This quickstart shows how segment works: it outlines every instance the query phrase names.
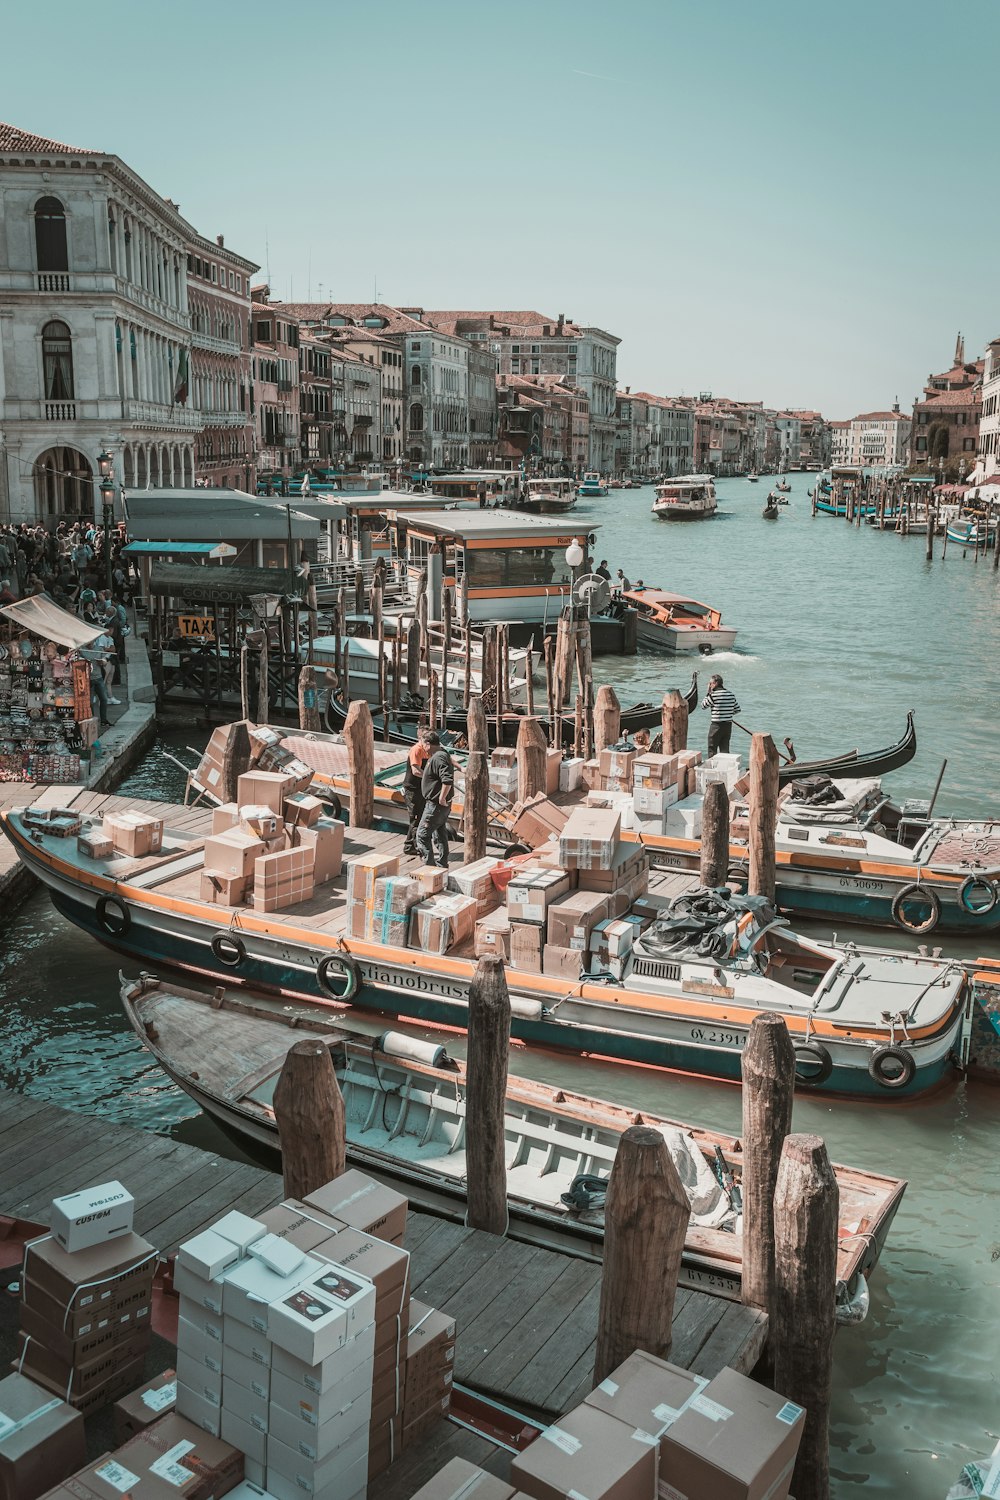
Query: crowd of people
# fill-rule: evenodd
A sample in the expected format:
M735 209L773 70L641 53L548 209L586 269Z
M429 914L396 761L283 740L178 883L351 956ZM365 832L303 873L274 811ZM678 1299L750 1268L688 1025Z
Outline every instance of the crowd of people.
M125 637L129 631L127 607L131 602L130 566L122 551L127 539L123 527L117 525L110 534L110 590L104 530L91 523L60 521L53 531L41 523L0 526L0 605L8 605L30 597L44 596L101 632L82 653L92 663L91 684L94 708L102 727L110 725L109 707L121 704L114 692L114 687L121 683L125 654Z

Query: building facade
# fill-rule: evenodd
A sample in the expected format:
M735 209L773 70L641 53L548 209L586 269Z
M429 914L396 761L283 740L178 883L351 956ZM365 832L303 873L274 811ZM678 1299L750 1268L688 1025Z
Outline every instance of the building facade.
M901 413L897 402L890 411L876 411L857 415L850 423L847 461L849 465L870 468L895 467L906 463L911 425L910 418Z
M850 461L851 441L851 421L831 421L828 425L829 430L830 448L829 464L835 466L847 465Z
M188 242L186 264L191 331L190 404L200 415L203 424L195 439L195 483L254 491L256 471L256 449L252 388L252 346L250 328L250 278L260 267L227 249L221 235L213 242L196 236Z
M1000 336L987 346L984 362L982 390L982 404L977 445L978 467L981 477L994 476L1000 468Z
M300 464L299 327L285 312L281 303L271 304L267 284L251 288L257 467L259 474L290 475Z
M966 362L963 337L958 335L952 368L942 373L929 376L921 398L913 406L909 459L912 467L939 471L951 478L962 478L976 460L979 430L983 401L984 359Z

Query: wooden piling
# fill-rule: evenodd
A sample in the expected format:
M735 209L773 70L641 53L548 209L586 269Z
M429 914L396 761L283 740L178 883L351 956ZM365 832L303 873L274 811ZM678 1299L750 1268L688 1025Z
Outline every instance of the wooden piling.
M595 711L593 681L592 676L585 685L584 702L584 756L588 761L594 757L595 738Z
M258 703L257 712L257 723L262 725L267 724L269 717L269 646L267 625L265 620L261 627L261 641L259 651Z
M319 732L321 725L319 712L315 668L308 662L301 668L298 681L298 712L300 729L306 732Z
M350 826L360 828L372 827L374 820L374 729L369 706L365 700L360 699L351 703L348 709L343 732L348 754L350 794Z
M992 565L994 570L1000 569L1000 513L995 516L995 530Z
M586 699L587 683L593 680L592 638L589 614L585 606L580 606L578 610L577 639L577 661L580 691Z
M550 747L561 746L561 732L557 720L555 677L555 643L551 635L546 634L543 641L543 646L546 680L547 711L549 732L548 736Z
M779 782L778 774L779 764L778 754L770 734L753 734L749 770L750 779L749 798L749 868L748 893L774 899L775 889L775 836Z
M240 683L241 719L248 720L251 716L250 648L245 638L240 645Z
M338 676L343 676L343 657L346 652L346 646L344 640L347 634L347 588L342 584L338 591L337 610L335 625L335 641L336 647L335 660Z
M534 665L533 636L531 641L526 649L525 669L525 689L526 711L529 715L534 715L534 688L533 677Z
M471 632L466 625L464 641L464 705L467 710L472 696L472 637Z
M355 569L355 611L357 615L363 617L366 612L365 605L365 593L364 576L361 567Z
M661 707L662 751L663 755L670 755L687 749L688 725L688 707L684 697L676 688L664 694Z
M346 1165L346 1135L344 1103L337 1080L329 1047L316 1037L296 1042L287 1053L274 1091L273 1104L282 1154L283 1189L286 1197L299 1200L342 1174Z
M403 653L403 638L401 632L401 622L397 619L395 633L393 637L393 668L392 691L392 705L394 713L398 718L401 700L402 665Z
M582 693L578 692L575 697L574 713L573 757L582 757L584 733L584 699Z
M832 1387L833 1344L836 1322L836 1287L839 1193L823 1140L816 1135L790 1135L785 1142L777 1177L774 1201L775 1257L775 1290L770 1321L775 1391L805 1408L806 1416L791 1486L797 1500L829 1500L829 1422Z
M473 696L469 703L467 718L467 734L470 752L481 751L488 759L489 753L489 742L487 718L482 696Z
M489 804L489 766L487 754L480 750L470 750L467 755L465 771L465 785L463 810L464 862L471 863L485 857L486 851Z
M561 612L557 628L556 649L556 672L557 704L561 712L568 700L575 656L572 614L572 609L568 606Z
M617 743L621 734L621 709L620 702L613 687L607 684L602 684L597 691L594 707L594 741L597 754Z
M450 587L444 586L442 597L442 669L441 676L443 701L442 706L446 721L448 709L448 689L450 658L452 647L453 600Z
M516 755L518 774L518 798L522 801L540 792L544 793L546 781L546 740L538 720L526 717L521 718L518 728Z
M743 1210L743 1252L741 1298L744 1303L771 1312L775 1270L774 1237L774 1197L782 1148L791 1128L795 1069L794 1051L785 1021L777 1014L764 1012L753 1018L741 1060L743 1165L742 1182Z
M419 696L421 685L421 632L418 620L414 619L407 628L406 647L406 680L407 692L413 696Z
M703 800L700 863L700 883L706 887L718 887L725 883L729 865L729 800L726 786L720 782L711 782L705 788Z
M638 1348L661 1358L670 1356L673 1308L690 1210L689 1201L661 1133L649 1126L630 1126L621 1136L606 1195L603 1262L594 1377L596 1385Z
M467 1226L503 1236L507 1227L507 1197L505 1132L505 1108L511 1011L503 961L494 955L480 958L469 988L466 1078L466 1156Z
M372 637L378 636L383 626L383 583L381 573L377 571L373 576L370 594L370 612L372 616Z

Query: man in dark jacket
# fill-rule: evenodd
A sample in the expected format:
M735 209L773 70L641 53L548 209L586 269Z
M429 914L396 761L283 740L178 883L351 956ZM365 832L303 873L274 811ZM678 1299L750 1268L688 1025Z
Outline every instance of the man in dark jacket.
M426 803L416 832L416 842L418 853L427 865L447 868L448 860L447 823L453 798L454 784L454 769L451 757L441 746L437 731L428 731L426 741L430 754L422 774L421 789Z
M424 809L425 801L421 786L422 773L431 754L425 740L427 732L422 726L418 731L417 741L408 752L406 769L403 780L403 792L409 816L408 828L403 850L404 854L417 855L416 834Z

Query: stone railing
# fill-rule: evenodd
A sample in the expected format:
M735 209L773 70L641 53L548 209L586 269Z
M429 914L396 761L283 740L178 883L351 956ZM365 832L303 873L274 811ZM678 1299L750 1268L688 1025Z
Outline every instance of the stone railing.
M76 401L44 401L44 416L46 421L72 422L76 421Z

